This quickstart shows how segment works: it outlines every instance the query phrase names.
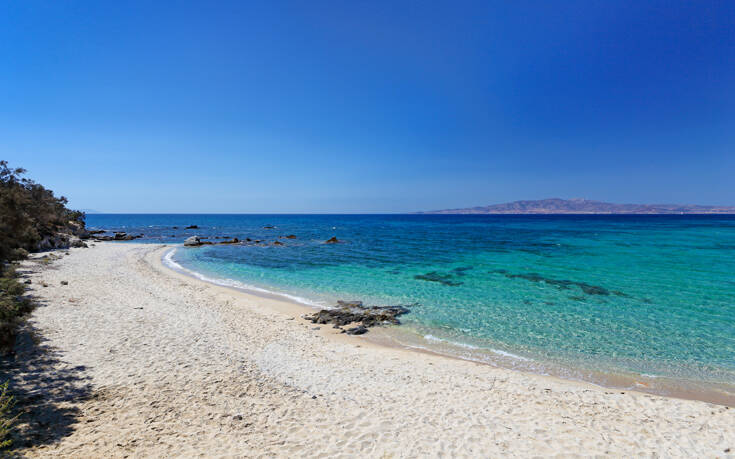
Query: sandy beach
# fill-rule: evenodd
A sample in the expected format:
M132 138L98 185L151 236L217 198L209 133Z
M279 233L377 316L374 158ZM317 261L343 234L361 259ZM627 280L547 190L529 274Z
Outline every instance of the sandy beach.
M300 318L305 309L297 305L212 285L173 271L160 263L166 246L147 244L98 243L95 247L74 249L46 266L33 260L23 263L31 293L40 303L29 321L46 356L42 358L21 347L17 359L42 359L45 365L26 365L10 375L26 396L55 397L46 425L21 425L21 429L46 431L33 446L19 451L29 457L391 457L604 456L729 457L735 449L735 409L707 403L604 388L428 354L374 345L362 337L340 335L329 326L318 327Z

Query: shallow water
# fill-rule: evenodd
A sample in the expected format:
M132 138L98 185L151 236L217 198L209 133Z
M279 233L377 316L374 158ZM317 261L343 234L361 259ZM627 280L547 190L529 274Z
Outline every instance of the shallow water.
M555 374L621 386L655 387L655 392L712 390L735 397L735 216L455 216L395 215L88 215L88 226L144 233L149 242L181 242L189 235L234 237L267 240L268 246L236 245L176 249L172 261L219 282L281 293L311 305L333 305L337 299L359 299L368 304L411 304L411 313L404 316L400 342L410 346L427 347L526 370ZM343 243L323 244L334 235ZM189 224L199 225L198 230L183 230ZM280 240L285 246L272 246L274 240ZM291 233L296 239L278 239Z

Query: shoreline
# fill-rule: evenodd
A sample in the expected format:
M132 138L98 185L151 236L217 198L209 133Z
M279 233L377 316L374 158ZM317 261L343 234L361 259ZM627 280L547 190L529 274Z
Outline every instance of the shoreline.
M29 321L54 357L50 368L12 375L16 387L42 397L55 372L73 372L87 395L81 398L65 396L53 405L62 417L50 425L61 432L51 441L19 451L27 457L224 456L291 457L342 456L386 457L467 456L546 456L562 454L621 456L727 456L735 444L735 410L723 406L629 391L607 390L595 385L500 368L424 352L382 346L360 337L336 334L330 326L317 327L299 318L305 307L206 283L169 269L159 260L167 245L99 243L88 249L73 249L47 266L29 261L25 265L31 291L40 304Z
M441 343L433 345L421 334L405 330L399 327L372 327L369 333L361 336L361 340L378 347L425 353L451 359L460 360L526 374L594 387L600 390L610 390L627 391L664 397L698 401L726 406L735 407L735 395L718 392L712 388L716 384L708 383L711 387L698 390L686 386L686 382L665 377L615 373L571 367L553 363L539 362L542 368L551 372L539 372L524 366L517 367L512 365L514 361L532 360L511 354L505 356L491 349L476 348L469 351L460 343L454 343L438 338ZM298 308L293 311L283 308L291 314L299 314L294 318L302 320L303 315L312 313L322 307L303 298L250 286L224 285L202 274L184 267L172 260L169 256L180 247L174 244L166 244L158 252L157 260L153 261L161 268L195 281L222 288L241 294L288 304ZM334 332L327 324L321 334L327 338L339 337L340 341L345 337L350 342L356 337L346 337L338 331ZM575 377L566 372L585 373L589 375L588 380L581 376ZM692 386L698 382L691 382Z

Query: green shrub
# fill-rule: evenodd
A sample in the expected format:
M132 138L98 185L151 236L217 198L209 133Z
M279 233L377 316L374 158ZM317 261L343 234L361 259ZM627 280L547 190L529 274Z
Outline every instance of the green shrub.
M11 445L11 440L7 438L17 417L12 415L12 410L15 404L14 397L8 393L8 381L0 385L0 450L4 449Z
M15 341L15 334L17 327L23 319L24 316L32 310L32 303L29 299L22 296L25 290L25 286L18 281L13 266L9 266L0 270L0 353L6 352L12 349Z
M52 191L23 176L26 171L21 168L9 168L7 161L0 160L0 263L24 258L36 245L46 237L51 237L62 230L73 228L77 230L84 228L84 213L71 210L66 207L67 201L65 197L56 197Z

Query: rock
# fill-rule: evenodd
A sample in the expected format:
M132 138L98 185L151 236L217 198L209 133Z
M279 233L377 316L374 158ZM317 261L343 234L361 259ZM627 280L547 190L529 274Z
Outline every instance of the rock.
M245 240L246 242L250 242L253 240L250 238L246 238Z
M219 242L218 244L236 244L240 243L239 239L237 238L232 238L234 239Z
M273 229L277 228L275 226L267 225L262 227L264 228L262 229Z
M279 238L291 239L295 239L298 237L294 235L288 235L286 236L279 236Z
M70 248L71 247L85 247L86 245L80 238L76 236L72 236L69 241Z
M24 282L24 284L30 284L33 282L30 279L26 279Z
M397 317L410 311L402 306L388 306L382 307L378 306L364 307L361 301L339 301L336 309L324 309L319 311L314 314L304 316L304 319L308 320L316 324L326 324L331 323L337 327L344 326L349 324L358 323L365 327L370 327L385 324L400 324Z
M361 301L346 301L338 300L337 303L338 306L344 308L362 308L363 306L363 302Z
M113 237L106 237L104 236L95 238L98 240L105 240L124 241L128 241L136 239L143 237L143 234L137 235L131 235L124 232L115 232Z
M185 229L198 229L200 228L196 225L192 225L185 227Z
M177 226L173 226L172 229L179 229L179 227Z
M275 246L283 246L284 244L282 242L278 241L274 241L273 244Z
M199 236L191 236L184 241L184 246L198 246L202 245L202 243Z
M341 242L335 237L333 237L324 242L327 244L332 244Z
M63 285L68 285L68 281L61 281L60 284Z
M93 235L102 234L106 232L106 230L94 230L87 232L91 235Z
M356 327L352 328L346 330L346 334L353 335L360 335L364 334L368 332L368 330L365 326L361 325Z

